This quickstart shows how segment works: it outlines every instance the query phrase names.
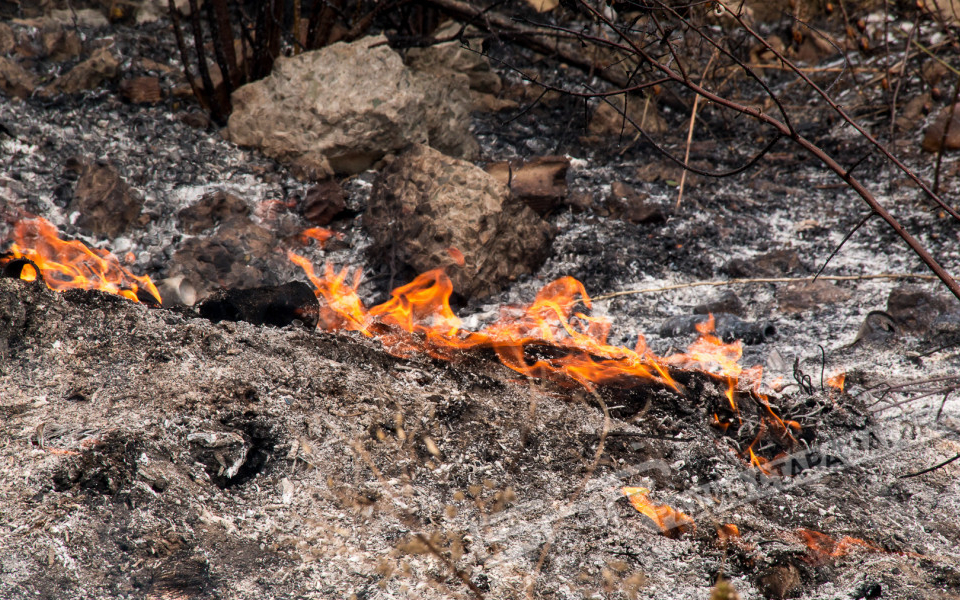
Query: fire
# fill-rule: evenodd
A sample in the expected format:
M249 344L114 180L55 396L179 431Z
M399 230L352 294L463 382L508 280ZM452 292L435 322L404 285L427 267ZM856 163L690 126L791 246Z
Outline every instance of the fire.
M107 251L85 246L82 242L61 240L55 227L42 217L18 222L14 227L13 242L6 255L0 257L0 266L21 258L33 261L49 288L58 291L70 289L96 289L122 296L139 303L148 293L159 306L161 302L159 292L148 276L135 276L122 267L117 257ZM35 269L27 263L19 274L21 279L32 281L39 277Z
M467 330L450 306L453 285L443 269L430 270L391 292L391 299L367 310L357 293L361 272L336 271L328 264L322 277L305 258L288 251L288 258L305 271L321 301L320 328L330 331L349 330L380 339L388 350L403 356L422 351L439 358L452 359L460 352L483 348L493 350L504 365L528 377L552 380L563 385L578 384L592 390L597 384L625 388L652 382L680 392L680 386L670 374L669 368L698 369L722 380L726 385L726 396L733 415L740 419L737 398L751 397L761 410L761 434L741 457L759 466L766 462L754 453L754 447L765 431L776 435L780 442L791 443L799 424L779 418L765 395L760 393L762 367L742 368L739 363L742 353L742 342L725 343L713 334L713 317L699 328L700 336L685 353L660 358L648 349L642 335L633 349L607 343L612 324L608 319L585 314L593 305L582 283L571 277L563 277L545 285L527 307L502 307L498 320L478 331ZM731 422L728 416L714 415L714 423L725 430Z
M794 531L810 551L810 559L816 562L824 562L829 559L838 558L846 555L856 548L862 548L871 552L884 552L884 549L862 539L845 536L838 540L826 534L813 530L801 528Z
M303 230L299 235L299 239L300 243L306 245L310 239L316 240L320 247L323 248L330 239L335 237L339 239L343 238L343 234L319 227L313 227Z
M654 521L666 537L677 537L682 534L687 533L695 529L695 524L692 518L684 513L664 504L656 504L649 500L649 489L641 487L623 487L622 492L637 511Z
M827 386L837 390L843 394L845 381L846 372L842 372L840 373L828 378L826 381Z

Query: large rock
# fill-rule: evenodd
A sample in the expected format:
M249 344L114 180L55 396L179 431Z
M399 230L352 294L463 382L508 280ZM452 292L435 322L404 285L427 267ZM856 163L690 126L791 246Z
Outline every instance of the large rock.
M388 153L399 150L411 143L426 143L450 155L467 158L476 155L478 146L468 130L470 103L467 76L460 74L422 74L405 67L399 55L389 48L384 37L378 36L351 43L338 43L319 50L277 59L270 77L238 88L232 98L234 109L228 124L229 139L240 145L258 147L267 155L282 161L293 161L305 154L318 153L325 155L334 169L342 174L362 171Z
M375 241L370 250L375 257L393 257L419 272L459 262L462 253L464 266L448 270L456 291L467 296L482 295L496 291L503 283L522 274L529 273L541 264L548 252L552 233L551 228L521 201L512 198L506 186L481 169L465 161L454 159L423 145L417 145L404 153L382 171L375 183L363 223Z

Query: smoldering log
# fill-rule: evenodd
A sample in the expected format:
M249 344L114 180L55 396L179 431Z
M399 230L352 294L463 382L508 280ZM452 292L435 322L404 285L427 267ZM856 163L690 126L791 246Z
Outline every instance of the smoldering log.
M726 313L717 313L713 315L715 320L715 335L725 342L730 343L738 339L749 345L760 344L776 335L776 328L771 322L752 322L743 320L734 315ZM663 337L675 337L688 334L697 333L696 326L709 320L709 315L684 315L671 318L664 322L660 329L659 334Z
M199 305L199 312L201 316L214 322L226 321L244 321L258 325L270 325L282 327L299 320L309 327L316 327L319 316L319 303L310 286L303 282L296 281L277 286L270 286L246 289L234 289L220 290Z

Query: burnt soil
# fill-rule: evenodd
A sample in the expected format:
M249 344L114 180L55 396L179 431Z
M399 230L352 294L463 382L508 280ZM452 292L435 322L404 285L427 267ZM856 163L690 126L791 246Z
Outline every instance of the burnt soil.
M687 346L695 335L659 336L661 324L733 289L743 306L739 316L777 330L745 348L744 365L763 365L773 408L802 426L793 448L768 440L756 448L767 459L785 450L800 458L790 477L765 476L740 457L756 434L761 407L744 394L745 426L713 427L713 414L725 410L724 384L703 373L677 372L682 394L650 385L598 392L542 381L526 381L483 352L443 361L420 355L396 357L360 334L324 333L295 324L280 328L202 319L190 309L153 308L97 292L53 293L40 284L0 278L0 598L707 598L722 574L743 598L955 598L960 587L960 461L916 477L902 478L959 454L957 306L938 282L916 277L830 282L817 289L781 282L681 288L598 299L592 312L614 318L612 342L633 347L640 333L659 355ZM487 161L566 153L572 160L568 198L547 217L558 233L541 269L492 297L464 300L458 308L471 326L493 319L499 305L529 302L544 283L571 274L596 295L709 280L810 276L868 209L849 189L784 142L757 167L730 179L691 178L676 209L678 171L643 142L586 140L583 102L553 95L521 115L477 113L473 124ZM308 225L296 211L310 186L267 158L224 141L215 127L192 127L180 118L198 110L192 100L170 96L154 106L131 105L112 82L71 98L0 100L3 228L28 214L48 217L65 234L126 255L132 270L159 279L175 273L177 251L202 238L184 233L177 214L207 192L225 189L242 199L276 248L294 248L314 260L364 268L363 298L382 301L398 273L387 258L369 256L360 218L375 171L343 181L349 209L329 226L344 236L324 249L299 246L295 234ZM145 220L121 237L97 238L71 224L69 158L107 160L144 199ZM951 273L960 272L960 227L874 156L858 166L858 174ZM929 274L890 229L874 218L857 232L825 270L828 275ZM142 58L179 68L167 23L83 31L89 40L113 37L125 77L147 74ZM750 153L751 125L740 131L706 108L710 140L691 147L692 161L703 168L726 170ZM651 500L681 508L696 521L696 529L671 538L628 504L622 486L649 487ZM808 134L851 164L867 151L867 144L820 109L810 108ZM625 182L665 216L652 224L623 221L608 194L613 181ZM259 286L304 278L279 252L245 257ZM872 311L886 311L892 290L912 292L894 336L878 330L854 343ZM918 148L930 111L893 145L927 179L935 159ZM833 556L804 545L800 528L860 540ZM586 77L505 48L503 59L550 77ZM682 155L687 120L664 103L665 145ZM505 96L520 102L535 95L515 72L504 69ZM944 197L956 197L957 159L946 154ZM845 394L821 385L821 378L847 372ZM742 538L723 543L716 532L721 524L737 524ZM841 104L864 93L853 86L837 91ZM865 115L883 99L877 95L856 104ZM919 94L924 85L916 80L902 93Z

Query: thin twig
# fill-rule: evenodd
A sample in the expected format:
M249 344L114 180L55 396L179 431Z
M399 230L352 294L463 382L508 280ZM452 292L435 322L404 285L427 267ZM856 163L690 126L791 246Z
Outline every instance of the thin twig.
M741 278L717 281L699 281L653 288L626 290L599 295L590 299L596 301L622 296L669 291L688 288L709 286L714 287L743 284L810 282L817 280L848 281L853 281L879 279L910 279L933 280L939 279L934 275L905 273L901 274L890 273L844 276L795 277L761 278Z
M933 466L914 473L909 474L900 476L901 479L908 478L916 477L933 471L943 467L959 459L960 459L960 452L957 455L938 464Z

